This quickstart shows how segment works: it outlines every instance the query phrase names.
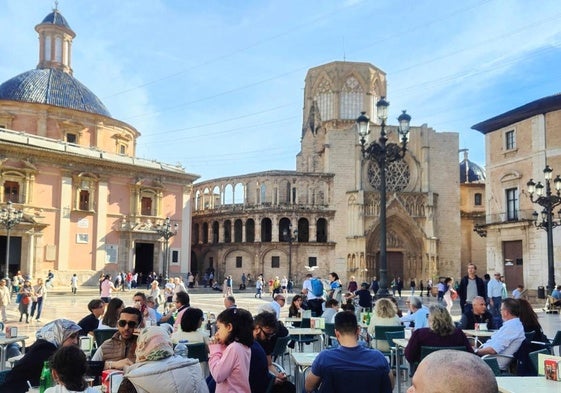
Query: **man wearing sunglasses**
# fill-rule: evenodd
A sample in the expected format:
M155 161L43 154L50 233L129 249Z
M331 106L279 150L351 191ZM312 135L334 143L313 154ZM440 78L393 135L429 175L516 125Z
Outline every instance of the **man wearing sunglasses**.
M266 367L270 373L276 376L275 383L274 392L295 392L295 386L287 380L287 375L284 373L280 373L272 363L272 353L277 341L278 337L286 337L289 333L286 327L282 323L278 321L274 310L267 304L263 311L254 317L254 328L253 333L255 341L254 342L254 347L257 343L265 353L267 362ZM252 374L257 378L263 375L261 371L263 366L262 361L260 361L259 354L261 351L252 347L252 357L250 365L250 382ZM263 391L261 390L256 390L252 389L252 391Z
M131 365L136 361L136 355L135 357L137 335L134 334L136 329L142 324L142 315L140 310L134 307L126 307L121 311L117 325L118 331L109 339L102 343L93 356L91 361L105 361L104 369L122 369L126 366Z

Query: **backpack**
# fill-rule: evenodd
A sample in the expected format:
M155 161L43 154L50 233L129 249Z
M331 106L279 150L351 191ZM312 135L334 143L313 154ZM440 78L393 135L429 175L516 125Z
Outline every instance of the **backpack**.
M317 297L319 297L323 296L324 289L323 288L323 284L319 278L314 278L311 280L312 290L312 294Z

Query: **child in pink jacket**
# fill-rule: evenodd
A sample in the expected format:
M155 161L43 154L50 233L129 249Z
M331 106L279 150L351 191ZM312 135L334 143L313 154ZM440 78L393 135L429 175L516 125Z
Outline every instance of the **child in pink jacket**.
M253 319L251 314L246 310L238 308L225 309L217 316L217 331L209 346L210 353L209 362L210 373L216 382L216 393L228 393L232 392L241 393L251 393L248 376L250 367L251 350L250 348L253 343Z

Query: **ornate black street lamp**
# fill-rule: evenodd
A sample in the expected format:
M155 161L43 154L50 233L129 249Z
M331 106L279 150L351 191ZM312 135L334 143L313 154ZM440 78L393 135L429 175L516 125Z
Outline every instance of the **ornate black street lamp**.
M5 269L5 278L7 279L7 283L9 283L9 272L10 250L10 243L11 231L16 225L22 221L23 217L23 211L21 210L14 209L11 201L8 201L7 208L2 209L0 212L0 225L6 228L7 232Z
M548 270L548 292L550 295L555 287L554 257L553 240L553 229L561 224L561 209L559 212L559 221L553 221L553 209L561 204L561 177L558 175L553 181L556 192L555 194L552 193L551 184L552 174L553 170L547 164L543 171L545 180L545 187L541 182L535 183L532 178L527 184L531 202L538 204L543 207L541 214L541 222L538 221L539 215L535 210L533 214L534 225L539 229L544 229L547 234ZM534 193L538 196L534 199Z
M405 155L411 118L405 111L398 117L399 124L398 128L398 132L401 138L401 144L391 143L387 143L388 139L388 135L386 131L386 123L389 103L383 97L376 103L377 111L377 116L381 121L381 130L379 139L366 145L366 137L370 132L370 119L366 116L366 112L362 112L356 121L360 140L362 156L364 159L376 162L379 168L380 174L380 233L379 280L380 288L377 294L378 297L389 297L387 270L387 246L386 205L387 201L386 194L386 168L389 163L403 159Z
M298 230L291 231L291 225L289 225L288 228L284 228L283 231L283 235L284 241L288 242L289 244L289 251L288 272L288 279L291 280L292 278L292 243L298 240Z
M178 224L176 223L172 226L169 216L164 221L164 223L160 225L156 228L156 233L165 239L164 246L163 271L164 276L166 280L169 278L169 239L177 234Z

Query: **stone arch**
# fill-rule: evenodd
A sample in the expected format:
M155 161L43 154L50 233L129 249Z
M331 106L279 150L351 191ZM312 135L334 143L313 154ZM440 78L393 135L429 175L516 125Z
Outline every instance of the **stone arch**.
M326 243L328 240L328 223L326 219L324 218L319 218L316 223L316 242L321 243Z
M223 258L222 265L225 269L224 274L232 275L234 282L239 281L243 272L247 273L250 272L254 275L255 263L254 254L244 248L236 248L238 247L229 249L224 255ZM241 267L237 267L238 258L241 258Z
M308 219L304 217L303 217L298 220L297 226L298 228L298 242L302 242L306 243L309 242L310 236L310 224Z
M322 72L312 87L312 93L313 101L316 103L320 113L321 119L324 121L333 120L336 115L334 106L335 100L334 83L325 72Z
M234 203L237 204L245 204L246 202L246 190L243 183L239 182L233 186L234 198Z
M232 184L226 184L224 188L224 193L223 203L227 205L232 204L233 206L234 202L234 188Z
M339 82L341 82L339 90L339 118L344 120L355 119L360 112L365 110L364 103L365 94L367 90L367 86L361 78L353 72L348 75Z
M386 231L387 243L388 279L388 284L391 280L390 275L392 271L406 282L411 278L422 277L425 269L423 257L426 253L424 244L425 235L412 218L406 214L402 207L397 209L388 209ZM367 231L366 239L366 267L373 276L378 274L378 257L380 246L380 223L378 219ZM390 263L401 264L401 267L394 268Z
M278 226L278 235L279 237L277 241L282 242L286 241L284 237L284 233L286 232L290 237L291 233L290 234L292 224L290 219L286 217L282 217L279 221Z
M278 276L280 277L284 276L288 276L288 247L286 246L284 247L268 247L264 248L259 257L260 266L263 274L266 281L272 277ZM280 261L279 268L272 268L272 263L273 257L278 257Z

